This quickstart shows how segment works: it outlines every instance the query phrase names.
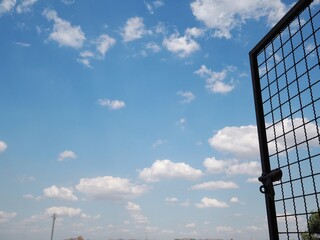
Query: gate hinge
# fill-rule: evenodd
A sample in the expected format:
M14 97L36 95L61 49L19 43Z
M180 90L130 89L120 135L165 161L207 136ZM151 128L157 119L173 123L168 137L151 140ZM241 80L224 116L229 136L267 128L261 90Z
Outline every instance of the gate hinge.
M266 194L268 194L271 199L274 199L275 191L274 193L273 182L281 180L282 176L282 170L279 168L277 168L268 173L264 173L257 179L264 185L260 186L260 192Z

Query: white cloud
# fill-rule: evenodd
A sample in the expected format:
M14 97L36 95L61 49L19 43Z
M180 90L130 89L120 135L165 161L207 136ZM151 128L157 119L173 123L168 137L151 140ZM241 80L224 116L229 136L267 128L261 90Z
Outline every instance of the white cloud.
M44 196L50 198L59 198L65 200L75 201L79 199L73 194L73 193L72 189L67 188L63 187L60 188L54 185L48 188L45 188L43 191Z
M83 58L93 58L94 57L94 53L90 51L86 50L86 51L79 52L81 53L79 55Z
M158 24L154 27L154 31L156 34L165 35L167 34L167 28L166 24L165 24L162 22L158 22Z
M314 6L320 4L320 0L314 0L311 5L312 6Z
M79 58L78 57L77 62L82 64L83 65L88 68L92 68L89 58Z
M218 93L227 93L233 90L234 89L234 85L232 84L227 84L221 81L212 81L212 84L207 85L207 87L211 92Z
M61 206L61 207L54 206L54 207L47 208L45 211L45 214L50 216L54 214L58 214L56 215L61 216L74 217L81 216L82 212L83 211L79 208L74 208Z
M174 203L178 202L178 198L174 197L167 197L166 199L165 197L165 202L170 203Z
M236 183L229 181L209 181L211 182L206 182L192 186L191 189L194 190L210 190L227 189L233 189L238 188L238 185Z
M71 5L71 4L75 3L75 0L61 0L61 2L67 5Z
M165 37L162 43L165 48L169 51L178 54L179 57L183 58L188 56L196 51L200 50L200 45L193 39L188 35L183 36L179 36L178 32L173 34L171 34L169 38Z
M249 20L253 19L257 20L262 17L267 17L268 25L273 25L287 12L287 7L279 0L268 1L260 0L244 0L240 1L224 0L196 0L190 4L193 14L198 20L203 22L207 27L214 30L213 37L230 39L232 30L239 28Z
M287 149L306 140L305 133L309 139L313 139L308 142L310 146L318 146L319 144L317 136L320 129L319 130L314 122L309 122L308 118L302 119L304 118L297 118L291 119L287 118L275 125L274 128L269 128L269 131L267 131L267 137L269 144L269 153L272 154L276 152L276 150L280 151L284 150L287 144ZM277 137L277 146L275 145L276 143L274 140L275 139L274 132ZM309 123L305 125L305 129L302 127L305 123ZM283 135L285 132L285 140ZM269 126L268 122L266 126Z
M106 53L116 42L117 41L113 38L112 38L106 34L102 34L96 41L97 49L98 51L102 56L104 58Z
M238 175L240 174L253 176L257 176L259 175L261 171L261 167L259 163L255 161L251 161L242 163L239 163L239 160L236 159L232 160L217 160L213 157L211 158L206 158L203 164L207 168L207 172L215 174L220 173L225 173L228 175Z
M102 176L104 177L88 178L81 178L79 184L75 186L77 190L87 195L91 198L99 200L111 200L124 199L134 197L142 194L148 191L149 187L145 185L137 185L133 183L129 179L109 176Z
M199 28L193 27L191 28L187 28L185 31L186 36L193 37L197 38L203 36L204 34L204 30L203 30Z
M72 151L68 150L66 150L64 151L59 154L58 161L64 161L66 159L73 159L77 158L76 154Z
M247 126L242 126L238 127L234 126L230 127L226 127L220 130L211 138L208 141L211 147L215 149L223 152L230 153L234 155L239 158L245 158L249 157L258 158L259 156L259 144L258 139L257 130L256 126L249 125Z
M146 30L143 22L143 18L139 17L134 17L129 19L128 19L124 28L121 34L124 42L127 42L139 39L143 37L144 35L149 34L149 31Z
M255 178L249 178L245 181L247 182L250 183L260 183L260 182L257 177L253 177Z
M187 119L183 117L184 118L180 118L177 122L176 124L182 128L183 129L184 129L187 122Z
M239 203L240 202L238 198L236 197L232 197L230 200L231 203Z
M139 205L132 202L128 202L126 206L125 207L129 212L135 223L144 223L148 222L148 218L143 215L142 212L141 207Z
M54 23L53 30L48 38L57 42L62 46L66 46L78 49L82 47L85 39L85 35L82 31L80 27L81 26L72 26L69 22L62 19L58 17L57 12L53 10L46 9L43 13L43 14L48 20L52 20Z
M217 232L220 233L233 232L234 230L232 227L228 226L217 226L216 229Z
M240 159L250 158L253 159L259 159L259 144L258 140L257 127L253 125L248 125L246 126L236 126L226 127L220 130L211 138L208 141L211 147L222 152L230 154ZM275 125L274 128L269 128L267 132L267 139L269 143L269 153L272 154L276 152L276 148L279 151L284 150L286 145L289 148L306 140L305 137L305 130L309 139L315 138L309 141L309 146L317 146L318 144L316 136L317 136L319 130L314 122L308 122L308 119L297 118L293 119L289 119L287 118ZM277 137L277 147L274 140L275 138L274 133ZM306 122L305 128L301 127ZM268 126L271 124L267 123L265 124ZM284 140L284 133L286 133Z
M40 201L38 200L42 200L45 198L42 196L34 196L31 194L24 194L23 197L24 199L33 200Z
M14 8L16 4L16 0L2 0L2 2L0 4L0 16L4 14L5 13L9 12Z
M225 68L221 71L220 72L216 72L210 69L209 69L204 65L202 65L198 70L194 72L196 74L203 78L205 78L206 82L206 87L210 92L215 93L227 93L233 90L235 86L232 80L232 77L229 83L225 83L225 81L228 75L236 71L236 68L232 66L229 66Z
M31 44L23 42L14 42L14 44L15 44L22 47L30 47L31 45Z
M27 200L32 199L36 199L36 197L31 194L24 194L22 197L25 199L29 199ZM40 200L40 199L39 198L39 200Z
M157 44L153 42L149 42L146 46L146 49L148 49L152 51L154 53L160 52L161 51L161 47Z
M154 10L164 5L164 2L161 0L156 0L150 3L146 2L145 3L146 7L148 11L150 14L154 14Z
M95 49L87 50L80 52L80 58L77 59L77 62L81 63L83 65L88 68L92 68L91 64L91 60L94 59L98 60L102 60L104 59L106 54L109 50L109 49L115 45L116 41L115 39L106 34L101 34L97 39L90 41L91 48L93 44Z
M17 213L15 212L8 212L0 211L0 224L3 223L7 222L16 217Z
M126 206L126 209L129 211L141 211L141 207L137 204L130 202L128 202Z
M259 163L255 161L249 161L251 162L240 163L231 165L226 169L226 173L229 175L234 175L243 174L253 176L259 176L257 175L261 174L261 167Z
M251 226L247 226L246 229L252 232L254 232L263 230L263 228L261 227L256 226L252 225Z
M183 92L184 91L180 91L176 93L183 98L182 101L182 103L188 103L192 102L195 98L194 94L193 93L189 91Z
M167 140L159 139L157 141L153 143L152 148L155 148L168 142Z
M7 148L7 144L3 141L0 141L0 152L4 152Z
M31 7L39 0L22 0L20 4L18 5L17 5L16 9L17 13L24 13L29 12L31 11Z
M185 227L186 228L195 228L196 226L196 224L194 223L188 223L190 224L186 224Z
M194 205L198 208L212 208L210 207L217 208L225 208L229 207L227 203L219 201L219 200L213 198L209 198L206 197L202 198L201 203L198 203Z
M125 107L125 102L123 101L118 100L102 99L98 99L98 104L101 106L106 107L112 110L117 110Z
M150 182L155 182L159 181L162 179L164 179L181 178L189 180L194 180L202 176L203 174L201 170L199 170L195 169L184 163L176 163L172 162L169 160L156 160L152 165L150 168L145 168L139 173L139 177L145 181Z
M209 173L220 173L224 172L226 167L230 165L233 162L224 160L218 160L213 157L211 158L206 158L203 163Z

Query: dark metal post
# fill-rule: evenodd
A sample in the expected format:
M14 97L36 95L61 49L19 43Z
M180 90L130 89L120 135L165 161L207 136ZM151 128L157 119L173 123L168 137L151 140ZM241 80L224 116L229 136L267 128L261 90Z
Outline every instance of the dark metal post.
M51 240L53 240L54 228L55 222L57 215L54 213L52 216L53 220L52 227L51 236Z
M259 78L257 55L251 52L250 53L250 57L251 69L253 84L255 104L256 115L257 123L257 127L259 139L260 154L262 169L263 174L267 174L271 172L271 169L269 159L269 155L267 143L266 129L263 110L262 98L260 89L261 89ZM265 194L265 198L267 214L270 240L277 240L279 239L276 213L275 204L272 198L270 198L268 194ZM273 188L272 184L270 188Z

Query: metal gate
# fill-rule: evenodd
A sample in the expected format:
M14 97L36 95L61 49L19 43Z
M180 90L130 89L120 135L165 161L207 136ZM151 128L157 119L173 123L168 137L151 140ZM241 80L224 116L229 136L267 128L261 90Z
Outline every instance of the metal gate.
M320 239L320 108L320 2L314 3L310 0L300 0L272 30L254 47L250 53L251 71L253 84L262 169L262 175L259 179L262 183L260 189L265 195L270 240L282 239Z

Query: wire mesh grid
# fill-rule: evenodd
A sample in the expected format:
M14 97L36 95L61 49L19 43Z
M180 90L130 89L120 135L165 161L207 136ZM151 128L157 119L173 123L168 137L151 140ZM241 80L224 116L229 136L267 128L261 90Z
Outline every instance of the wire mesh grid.
M279 239L320 239L320 219L317 233L312 232L310 220L311 215L318 214L318 220L320 217L320 122L320 4L311 4L298 14L285 28L280 30L276 37L263 48L257 55L259 78L261 89L262 103L270 165L271 169L281 168L283 175L281 181L274 183L275 196L274 200L278 227Z

